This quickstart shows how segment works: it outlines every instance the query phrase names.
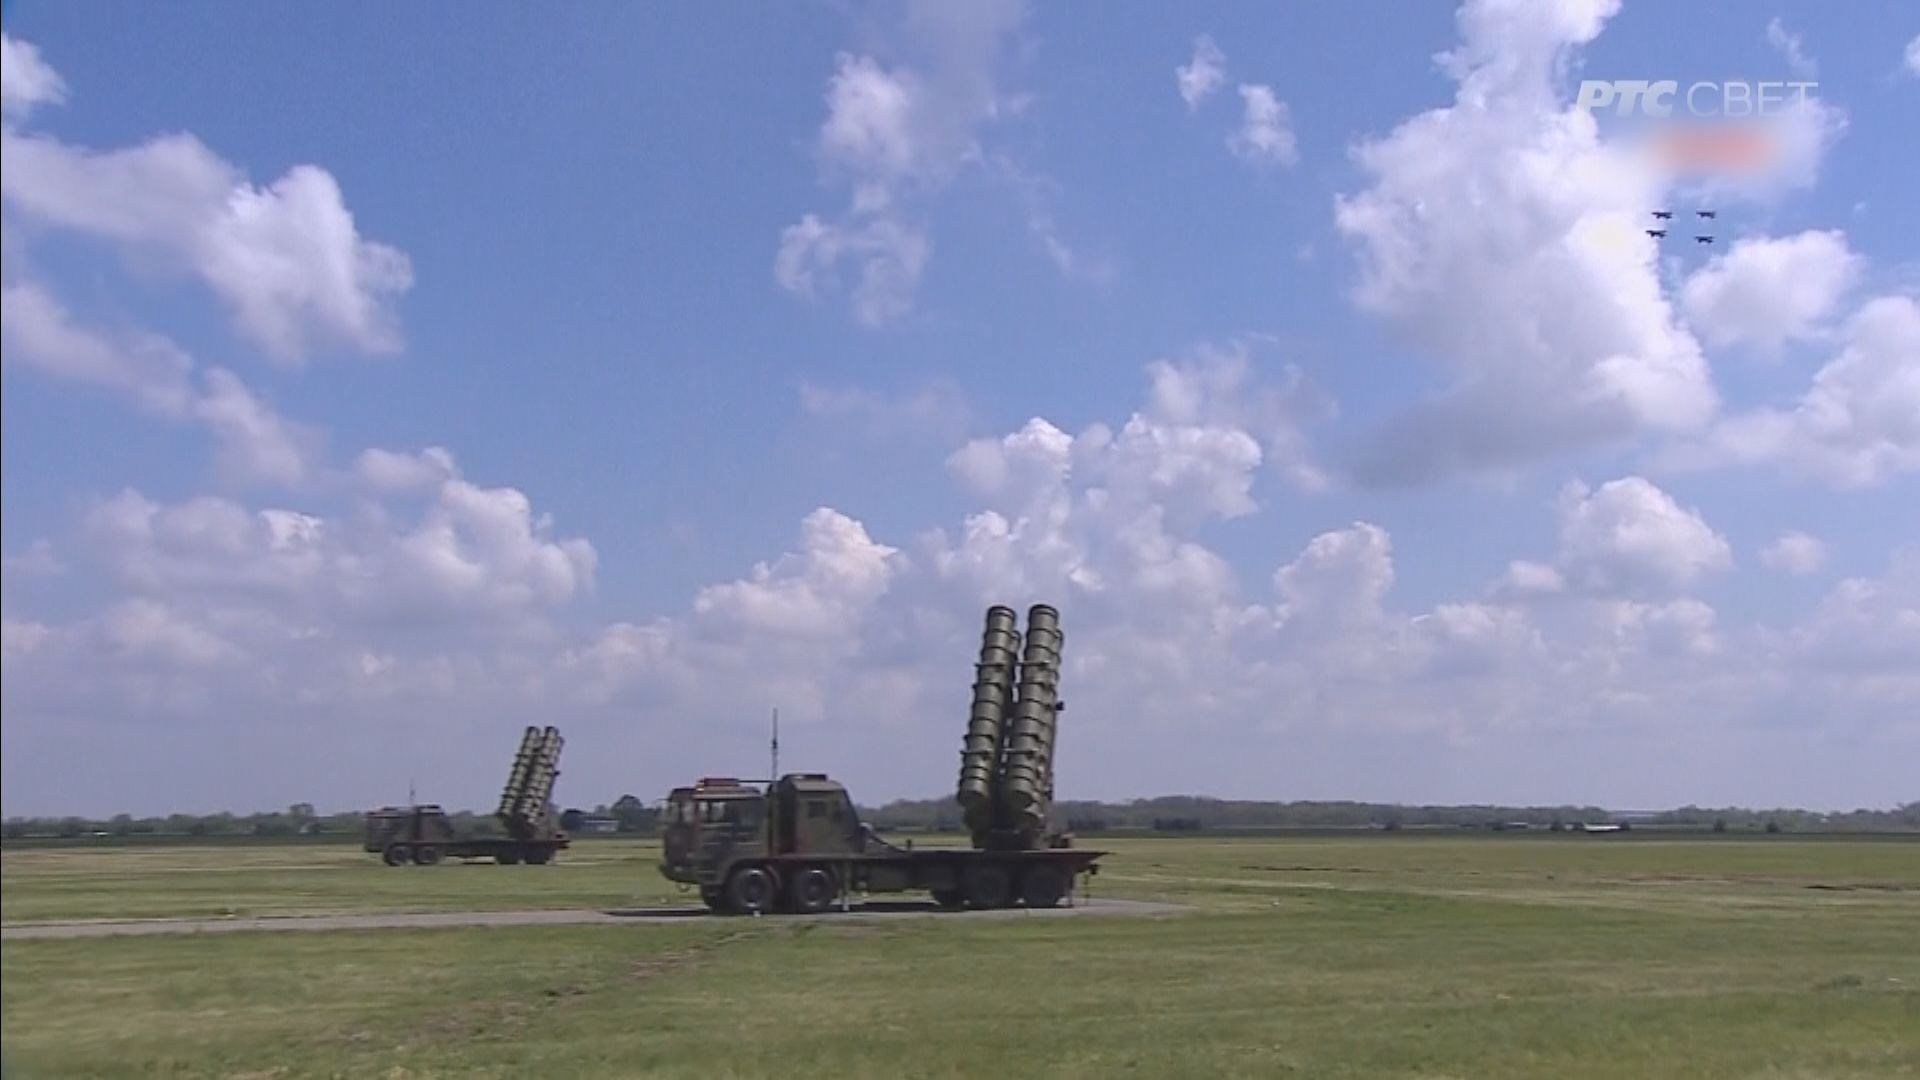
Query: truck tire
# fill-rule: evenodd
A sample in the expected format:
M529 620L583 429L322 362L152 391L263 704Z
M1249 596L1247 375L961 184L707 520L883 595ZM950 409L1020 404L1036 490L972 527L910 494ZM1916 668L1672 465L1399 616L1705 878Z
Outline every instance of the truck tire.
M1012 877L1006 866L996 862L978 861L968 866L963 875L963 888L969 905L978 909L995 909L1009 906L1013 899L1013 886Z
M950 909L956 909L964 906L966 901L966 895L961 889L955 888L931 889L932 898L936 904L943 908Z
M700 892L703 903L713 912L723 914L728 911L724 888L701 886Z
M434 845L420 845L414 849L413 858L416 865L425 866L435 865L441 862L444 854L440 848Z
M498 851L495 855L496 863L502 865L514 865L521 862L521 853L518 849L509 848Z
M1071 877L1063 867L1043 863L1031 866L1026 870L1021 880L1021 897L1028 908L1054 908L1071 889Z
M800 871L790 882L788 888L789 903L794 911L806 914L817 914L830 909L838 891L834 876L826 869L819 867L808 867Z
M747 866L734 871L728 881L725 896L729 909L740 914L757 915L773 910L779 894L777 883L769 870L755 866Z
M553 850L543 847L532 847L525 850L524 854L525 862L531 865L544 865L550 862L553 854Z
M406 865L412 862L413 854L409 845L402 843L398 843L387 846L383 854L383 861L390 866L399 866Z

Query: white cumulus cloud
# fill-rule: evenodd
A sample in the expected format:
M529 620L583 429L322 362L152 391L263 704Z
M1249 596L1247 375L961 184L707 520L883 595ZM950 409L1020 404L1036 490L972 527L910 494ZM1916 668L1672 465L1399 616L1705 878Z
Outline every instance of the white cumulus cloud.
M1817 78L1819 65L1805 52L1802 35L1788 29L1780 18L1776 16L1769 21L1766 28L1766 36L1769 43L1780 54L1796 77L1807 80Z
M1297 141L1292 129L1290 110L1285 102L1278 100L1270 86L1256 84L1242 84L1239 89L1243 104L1242 124L1228 139L1229 148L1236 156L1249 161L1289 166L1298 162Z
M1761 562L1768 567L1793 575L1804 576L1818 572L1825 565L1827 550L1825 543L1817 538L1802 532L1794 531L1782 534L1760 551Z
M1202 35L1195 40L1193 55L1189 62L1176 68L1176 80L1179 94L1191 112L1224 84L1225 56L1210 36Z
M1672 448L1664 455L1671 465L1686 468L1770 464L1791 476L1810 478L1841 488L1864 488L1884 483L1892 477L1920 469L1920 305L1908 296L1881 296L1865 302L1840 331L1840 351L1814 374L1811 386L1790 406L1752 409L1726 417L1701 438Z
M527 496L512 487L485 488L451 474L442 478L417 516L399 516L378 502L351 516L330 517L278 507L253 508L232 499L205 496L167 505L130 490L96 503L86 514L85 533L96 558L130 591L180 607L197 605L209 612L243 612L260 623L289 628L311 622L341 630L405 624L476 633L524 629L542 614L591 591L598 558L584 539L555 538L550 521L534 514Z
M775 280L787 291L809 297L844 287L839 270L844 262L855 267L851 295L855 318L865 326L880 327L908 314L931 250L920 203L948 184L964 166L985 160L977 133L1011 108L995 82L1006 40L1024 18L1024 6L1005 0L965 5L917 5L906 10L894 49L906 58L890 61L878 55L842 53L825 94L827 114L816 137L815 154L827 179L849 189L849 208L836 219L809 212L782 231L774 266Z
M1470 0L1458 15L1462 41L1443 60L1458 86L1453 104L1413 116L1387 135L1355 149L1369 186L1336 200L1336 225L1359 249L1359 306L1392 322L1417 353L1440 363L1450 375L1450 388L1390 423L1359 458L1361 477L1388 483L1418 482L1466 470L1508 470L1561 453L1618 442L1648 430L1687 431L1710 420L1719 401L1697 341L1675 317L1659 279L1656 248L1640 229L1647 207L1660 205L1667 180L1638 155L1603 143L1591 114L1564 101L1557 76L1618 8L1615 2L1502 3Z
M1658 593L1685 589L1711 573L1731 566L1731 545L1694 510L1682 506L1662 489L1641 477L1625 477L1592 489L1575 481L1560 493L1560 566L1570 580L1605 593Z
M317 431L288 419L253 393L237 375L220 367L197 370L191 357L165 338L146 332L107 333L79 324L54 296L36 283L18 282L0 287L0 337L5 343L5 363L115 392L143 411L172 421L199 424L215 437L223 470L238 482L298 486L310 477L322 438Z
M67 94L66 84L56 71L41 58L37 48L33 44L0 34L0 109L6 116L23 119L39 106L64 102Z
M1814 337L1837 310L1841 300L1862 274L1864 260L1850 249L1844 233L1833 231L1808 231L1790 237L1745 239L1692 274L1681 289L1681 301L1689 323L1713 347L1749 344L1770 353L1790 342Z
M199 276L229 307L240 332L282 362L298 362L315 346L341 346L375 352L395 351L401 343L392 303L413 284L409 259L396 248L362 238L332 174L315 166L300 164L266 187L257 186L190 134L160 135L133 147L103 151L73 146L53 137L18 131L8 125L0 135L7 166L0 174L0 192L11 209L45 224L101 237Z

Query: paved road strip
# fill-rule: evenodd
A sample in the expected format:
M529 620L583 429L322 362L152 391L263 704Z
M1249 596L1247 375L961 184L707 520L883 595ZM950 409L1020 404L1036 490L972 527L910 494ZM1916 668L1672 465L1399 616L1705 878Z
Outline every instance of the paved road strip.
M700 908L637 908L633 909L404 913L336 915L27 923L0 927L0 936L7 940L46 939L260 931L264 932L582 925L660 924L715 917ZM1102 898L1084 900L1071 907L1036 910L1017 909L947 912L928 904L887 902L856 905L851 911L815 916L767 916L773 918L879 919L918 916L948 918L1048 918L1097 915L1166 915L1186 910L1181 905Z

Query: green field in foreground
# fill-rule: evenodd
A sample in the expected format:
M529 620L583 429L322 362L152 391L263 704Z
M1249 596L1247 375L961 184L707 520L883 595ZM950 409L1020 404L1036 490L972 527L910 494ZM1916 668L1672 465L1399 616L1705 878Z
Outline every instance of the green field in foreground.
M1827 1077L1920 1075L1920 845L1908 840L1800 840L1789 838L1373 837L1126 840L1114 844L1096 893L1185 902L1191 912L1151 918L715 919L608 927L415 930L6 942L0 1044L10 1076L1020 1076ZM6 920L139 915L598 906L659 903L676 895L654 875L649 844L584 844L558 866L388 869L350 849L290 847L4 853Z
M657 874L658 843L610 840L578 843L548 866L500 866L482 862L394 868L351 844L29 848L0 853L5 889L0 901L0 920L8 924L53 920L173 917L267 916L382 911L446 911L627 906L684 901L685 895Z

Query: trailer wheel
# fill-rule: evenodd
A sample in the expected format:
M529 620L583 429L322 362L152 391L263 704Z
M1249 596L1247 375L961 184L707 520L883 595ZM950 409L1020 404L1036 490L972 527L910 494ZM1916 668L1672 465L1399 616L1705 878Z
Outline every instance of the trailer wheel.
M442 861L443 853L439 847L432 845L421 845L414 849L413 858L416 865L426 866L435 865Z
M384 860L388 866L404 866L413 861L413 849L404 844L387 844L387 850L379 856Z
M981 909L1003 908L1009 906L1013 898L1011 875L1006 867L997 863L979 862L967 867L962 881L968 903L973 907Z
M764 868L749 866L735 871L728 881L725 898L730 909L741 914L759 915L772 909L778 896L777 885L771 873Z
M495 854L496 863L502 865L514 865L521 862L521 853L516 849L502 849Z
M1069 875L1063 868L1045 864L1028 867L1021 881L1021 895L1028 908L1050 908L1056 906L1068 893L1071 883Z
M830 908L837 892L836 882L832 874L821 867L809 867L801 871L789 884L789 897L792 908L799 913L814 914L824 912Z
M545 865L551 860L553 852L545 848L530 848L525 851L525 861L531 865Z

